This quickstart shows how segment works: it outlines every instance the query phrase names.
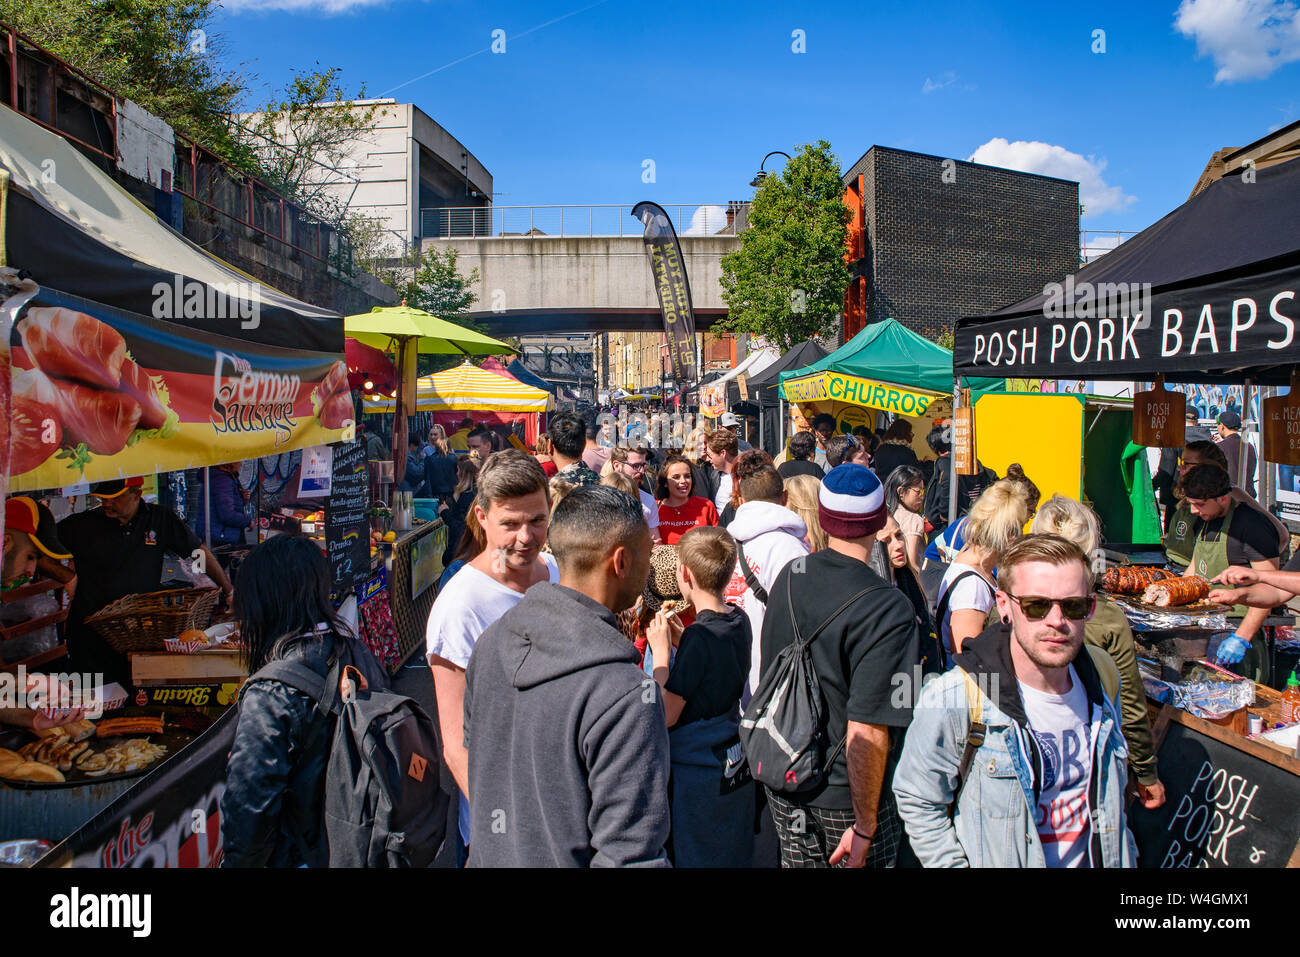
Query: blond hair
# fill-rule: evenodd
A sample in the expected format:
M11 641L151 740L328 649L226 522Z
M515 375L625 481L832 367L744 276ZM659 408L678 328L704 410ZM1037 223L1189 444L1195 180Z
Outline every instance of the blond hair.
M1018 565L1031 562L1039 562L1063 567L1077 561L1085 571L1087 591L1092 592L1095 576L1083 551L1073 542L1055 534L1032 534L1022 538L1007 548L998 560L998 573L999 587L1010 594L1014 587L1014 570Z
M1085 555L1092 555L1099 545L1101 537L1099 520L1093 509L1074 500L1059 494L1055 494L1041 505L1031 526L1031 534L1055 534L1077 545Z
M697 586L717 598L721 597L736 568L737 548L735 541L726 530L713 526L698 526L687 531L677 543L677 555L679 563L690 571Z
M792 476L786 479L784 486L787 496L786 507L797 514L804 522L807 528L809 545L814 552L825 549L828 544L828 538L820 525L818 514L818 502L821 483L811 475L804 474Z
M1002 478L983 492L970 510L965 531L965 540L968 545L974 545L998 558L1021 534L1031 512L1025 487L1022 483Z
M682 455L695 465L699 465L703 459L703 453L699 450L701 438L707 438L708 431L700 426L691 430L686 436L682 450Z
M638 498L636 485L630 477L620 472L611 471L602 475L599 485L613 487L635 498Z

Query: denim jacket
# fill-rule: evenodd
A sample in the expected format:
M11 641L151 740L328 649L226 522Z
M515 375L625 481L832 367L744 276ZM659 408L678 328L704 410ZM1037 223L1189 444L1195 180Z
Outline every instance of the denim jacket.
M1010 657L1008 628L999 623L965 645L957 666L926 685L920 696L892 783L898 808L914 852L925 867L1045 867L1045 857L1035 823L1038 783L1041 779L1041 757L1030 733ZM1088 857L1091 867L1134 867L1137 849L1126 824L1127 749L1116 704L1106 694L1090 656L1083 648L1073 664L1089 696L1092 757L1088 799L1091 827ZM973 757L953 815L949 813L970 721L963 669L979 684L986 737Z

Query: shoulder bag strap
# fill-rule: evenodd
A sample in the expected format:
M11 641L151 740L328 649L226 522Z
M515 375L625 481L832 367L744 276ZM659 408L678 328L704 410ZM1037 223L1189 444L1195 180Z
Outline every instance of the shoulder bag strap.
M743 544L737 539L737 552L741 570L747 585L762 604L767 605L769 596L748 564L745 555Z
M960 669L962 673L965 694L968 710L968 728L965 744L959 765L957 781L949 809L949 818L955 815L957 805L975 755L984 742L987 728L983 720L983 695L972 675L964 669Z
M992 595L993 590L986 579L979 573L973 570L963 572L956 577L945 591L935 610L935 621L936 631L941 635L943 621L945 617L951 597L957 586L964 579L971 576L976 577L989 588Z

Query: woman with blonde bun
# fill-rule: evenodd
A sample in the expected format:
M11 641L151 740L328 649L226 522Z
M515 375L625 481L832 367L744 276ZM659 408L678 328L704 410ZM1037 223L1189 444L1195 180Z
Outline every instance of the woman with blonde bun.
M1011 479L1001 479L986 489L972 507L964 526L965 542L944 575L938 589L935 621L939 628L945 652L950 656L960 652L963 642L980 634L984 629L987 616L993 606L996 587L994 570L1001 555L1019 538L1032 512L1025 483Z
M1157 766L1143 683L1137 664L1137 652L1132 630L1122 610L1108 599L1098 596L1093 616L1085 625L1085 641L1105 651L1115 663L1121 677L1120 699L1123 721L1122 733L1129 748L1129 767L1136 779L1140 800L1147 809L1159 808L1165 801L1164 787L1157 775ZM1054 534L1073 542L1088 556L1094 556L1101 542L1100 523L1094 511L1081 503L1058 494L1053 496L1039 509L1031 527L1032 534ZM1094 571L1099 571L1099 562L1094 559Z

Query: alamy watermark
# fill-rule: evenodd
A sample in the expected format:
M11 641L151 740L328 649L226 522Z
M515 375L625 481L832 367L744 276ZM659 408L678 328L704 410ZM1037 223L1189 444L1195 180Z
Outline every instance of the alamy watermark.
M54 717L57 712L84 708L86 718L97 719L103 715L104 693L104 677L102 673L75 673L29 674L25 666L19 665L14 673L0 672L0 709L30 709L43 712L49 717Z
M171 283L159 281L151 288L154 298L152 313L154 318L166 320L187 319L239 319L241 329L251 330L260 327L260 285L249 282L209 283L186 279L176 274Z

